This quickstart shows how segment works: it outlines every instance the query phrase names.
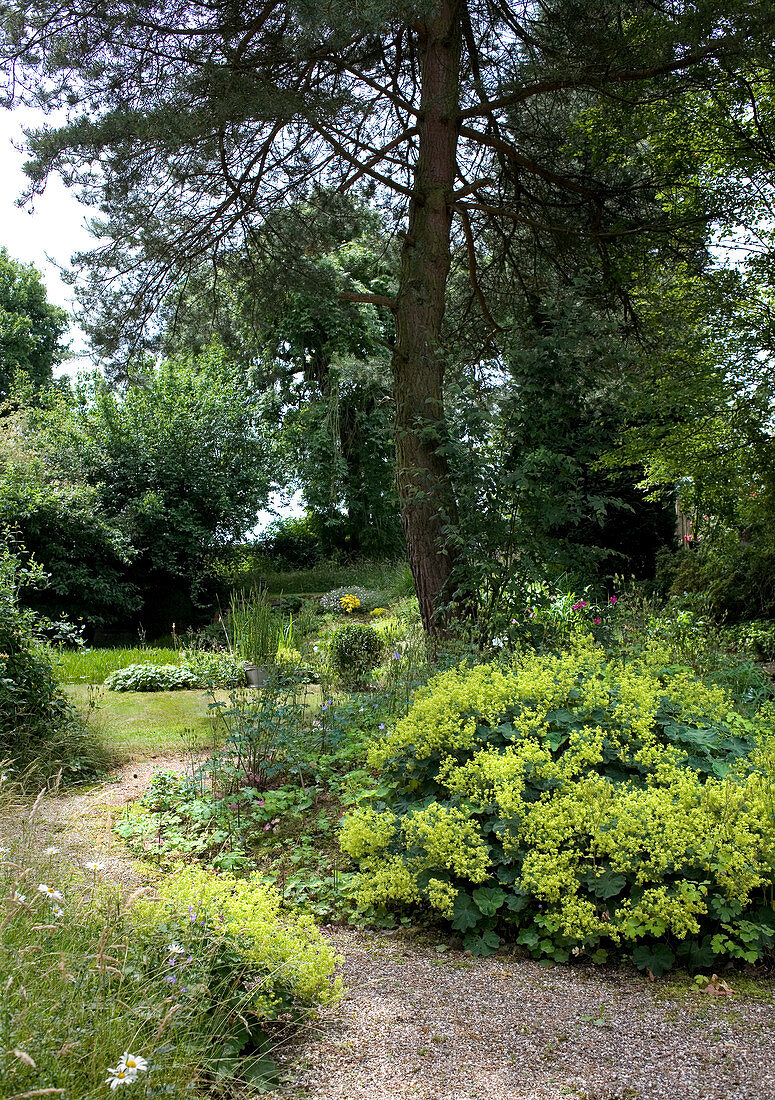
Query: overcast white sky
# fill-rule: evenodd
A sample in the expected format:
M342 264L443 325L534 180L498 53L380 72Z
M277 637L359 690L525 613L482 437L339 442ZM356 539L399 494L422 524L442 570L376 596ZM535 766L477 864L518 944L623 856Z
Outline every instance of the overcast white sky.
M90 247L92 240L85 226L85 219L93 212L78 203L73 193L67 190L57 176L50 178L45 193L36 200L33 207L16 207L16 201L28 183L21 167L27 158L14 147L23 141L22 127L39 125L44 117L26 110L11 111L0 109L0 246L5 246L11 258L34 263L42 274L50 301L63 307L72 315L73 303L73 289L63 284L56 265L68 267L73 253ZM83 338L74 323L71 334L72 348L76 353L84 347Z

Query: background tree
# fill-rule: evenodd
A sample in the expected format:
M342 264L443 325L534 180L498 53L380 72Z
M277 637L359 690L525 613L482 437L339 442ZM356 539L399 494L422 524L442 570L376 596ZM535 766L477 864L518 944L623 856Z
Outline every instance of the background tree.
M594 5L568 0L539 4L501 0L427 0L413 4L385 0L356 9L337 0L313 4L177 5L164 0L137 0L121 10L34 0L7 6L5 52L14 95L25 78L37 103L70 106L70 123L33 136L31 175L36 184L55 168L104 211L100 230L106 242L90 260L92 287L136 347L139 331L181 272L248 240L279 204L308 197L313 180L345 190L368 178L402 229L401 265L395 296L367 295L395 312L396 335L392 358L398 488L403 526L424 623L433 631L435 609L455 567L459 544L449 538L458 518L448 459L442 332L453 251L465 257L474 297L495 333L497 320L481 287L478 241L498 236L507 246L514 227L527 226L554 239L581 223L604 257L610 240L642 230L641 182L627 169L615 180L601 144L596 158L579 161L572 149L542 143L542 120L579 101L589 112L622 101L653 141L671 111L676 131L703 131L705 103L722 87L731 112L745 112L734 76L770 64L775 13L755 0L710 0L662 5L643 0ZM688 211L675 208L674 175L686 178L686 165L663 161L661 217L648 225L654 233L715 216L699 200ZM104 346L118 347L118 329L101 325Z
M0 527L12 541L18 558L29 568L36 562L43 574L38 584L19 588L19 602L54 621L64 615L71 622L82 621L94 629L126 620L139 608L139 590L126 578L133 551L126 534L106 516L95 487L65 476L50 461L31 422L30 410L20 409L0 419Z
M65 356L65 346L62 341L68 326L65 312L48 302L41 275L33 265L26 265L12 259L5 248L0 248L0 401L10 396L15 376L19 374L27 378L33 389L37 390L51 383L54 368Z
M401 552L402 543L392 447L392 407L389 363L394 331L391 312L383 306L342 301L340 294L388 291L394 286L397 264L396 249L375 212L351 196L316 191L314 204L276 212L254 236L248 256L233 256L214 287L209 272L198 273L165 304L166 321L159 344L168 349L196 347L213 335L249 370L256 392L271 393L278 429L276 441L287 491L296 490L320 539L322 553L385 557ZM310 235L304 254L278 255L272 243L278 239L291 241L303 227Z
M139 621L152 633L167 631L173 621L181 625L198 618L212 593L213 567L222 548L251 529L272 488L272 461L261 405L242 368L233 364L221 349L212 346L195 358L178 357L146 365L135 380L116 392L98 374L79 381L71 394L53 394L38 419L45 456L51 468L96 495L101 513L122 532L132 547L133 557L125 572L125 582L140 594Z

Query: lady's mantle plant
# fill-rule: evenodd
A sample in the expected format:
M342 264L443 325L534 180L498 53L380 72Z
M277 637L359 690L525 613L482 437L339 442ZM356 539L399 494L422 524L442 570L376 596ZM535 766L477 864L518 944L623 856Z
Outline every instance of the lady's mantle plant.
M418 695L409 713L371 750L371 764L380 771L378 794L344 819L341 845L359 864L358 902L364 907L386 904L421 906L448 920L473 953L489 953L506 935L536 954L562 960L583 952L602 962L611 946L626 950L638 966L659 974L679 959L688 966L706 967L722 954L754 961L772 944L775 916L771 902L775 867L775 740L771 710L761 714L756 726L736 713L723 691L705 686L687 674L669 675L655 650L640 662L607 661L603 651L586 645L558 656L527 656L508 666L459 667L436 676Z

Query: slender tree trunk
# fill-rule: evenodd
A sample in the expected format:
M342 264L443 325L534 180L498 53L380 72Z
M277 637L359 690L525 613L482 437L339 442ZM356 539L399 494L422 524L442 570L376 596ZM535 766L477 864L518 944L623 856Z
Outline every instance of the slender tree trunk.
M445 529L456 521L456 508L445 449L446 429L443 402L444 361L439 345L450 262L451 203L456 171L457 121L460 74L462 0L441 0L419 33L422 56L422 84L419 146L406 240L403 247L396 313L396 340L393 357L397 483L404 533L424 627L430 635L444 631L443 617L437 614L440 594L448 583L455 560Z

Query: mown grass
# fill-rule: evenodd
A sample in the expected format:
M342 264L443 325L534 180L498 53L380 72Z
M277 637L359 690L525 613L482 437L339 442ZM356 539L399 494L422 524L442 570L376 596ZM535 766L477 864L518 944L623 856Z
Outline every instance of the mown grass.
M187 750L198 751L211 748L221 735L219 725L208 708L213 699L201 690L145 693L132 692L118 693L96 690L90 684L67 684L65 688L66 693L86 719L88 725L116 762L162 754L178 753ZM219 701L227 700L228 692L215 692Z
M397 597L411 594L413 589L408 565L404 562L389 562L367 561L349 565L322 563L310 569L282 571L273 568L269 562L258 560L250 563L240 574L236 581L238 587L249 589L255 586L265 586L270 595L321 594L346 585L355 585L367 588L385 590Z
M107 676L117 670L133 665L159 665L180 663L180 653L173 648L144 647L93 649L51 649L51 655L55 673L60 682L64 684L102 684Z

